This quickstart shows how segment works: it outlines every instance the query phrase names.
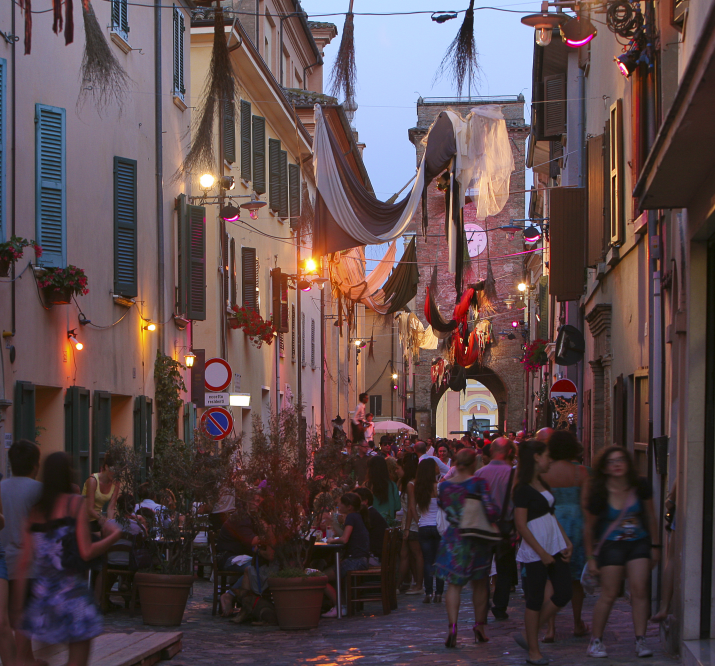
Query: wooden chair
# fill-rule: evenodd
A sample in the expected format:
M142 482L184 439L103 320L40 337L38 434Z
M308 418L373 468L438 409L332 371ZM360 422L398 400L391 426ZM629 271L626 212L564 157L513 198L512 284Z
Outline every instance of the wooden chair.
M390 614L392 608L390 586L396 575L390 571L395 568L392 554L395 550L394 542L400 530L387 528L385 531L380 568L372 568L365 570L348 572L346 579L346 603L348 616L353 616L357 607L362 607L363 602L378 601L382 602L383 614Z
M219 569L218 564L216 546L216 540L215 533L210 531L208 534L209 545L210 549L214 588L213 590L212 615L215 616L220 602L220 595L228 590L228 578L236 578L241 575L235 571L225 571Z
M108 560L111 553L126 553L128 559L134 547L141 544L136 543L136 537L141 535L125 535L121 538L134 542L130 544L113 544L103 557L101 575L101 593L100 606L102 611L106 613L109 608L109 595L121 596L125 602L125 608L129 608L130 612L134 612L136 604L136 587L134 583L134 576L136 572L131 570L127 567L123 567L116 565L110 565ZM125 582L129 588L123 592L120 588L116 591L111 590L113 583L112 579L116 576L122 576Z

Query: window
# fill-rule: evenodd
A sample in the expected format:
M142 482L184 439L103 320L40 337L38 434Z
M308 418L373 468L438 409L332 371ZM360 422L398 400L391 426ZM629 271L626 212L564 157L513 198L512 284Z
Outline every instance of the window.
M605 175L605 152L604 134L587 139L588 192L588 233L587 266L594 267L602 261L607 243L604 234L604 217L606 213L606 201L607 191L605 187L606 180Z
M134 411L134 449L140 461L142 467L141 472L141 481L146 480L148 463L152 456L152 399L146 396L138 396L135 398Z
M315 352L315 320L311 318L311 368L314 370L316 367Z
M111 18L112 22L111 26L111 30L121 36L124 41L128 40L129 27L128 24L128 0L111 0Z
M289 213L291 220L297 223L300 216L301 208L301 177L299 165L295 164L288 165L289 183Z
M90 473L90 392L84 387L72 386L67 389L65 397L65 451L72 456L75 470L79 473L81 479L87 479Z
M265 118L254 115L252 121L252 146L253 168L253 188L256 194L262 194L266 192L266 164L265 131Z
M206 320L206 212L204 207L186 204L186 195L182 194L178 196L179 250L179 300L178 307L179 313L192 320Z
M236 160L236 147L235 124L235 108L233 100L225 100L223 110L223 159L232 165Z
M306 366L305 339L305 313L301 313L301 329L300 333L301 343L301 364L304 368Z
M41 260L42 266L55 267L64 267L66 262L66 146L65 109L37 104L35 117L36 133L36 241L44 248Z
M287 153L288 152L281 150L279 160L279 172L280 176L279 187L279 207L278 214L280 218L285 219L289 217L289 200L288 191L289 191Z
M255 248L243 247L242 250L242 306L258 312L258 265Z
M268 139L268 146L269 172L269 206L272 211L279 213L281 206L281 144L280 140L272 139Z
M0 242L4 242L6 234L5 227L6 223L5 206L5 197L6 193L5 178L6 169L5 168L5 130L6 124L5 120L6 116L6 81L7 63L5 59L0 59Z
M91 408L92 412L92 467L100 471L102 467L107 445L111 437L111 395L109 392L94 390Z
M240 164L241 178L246 181L252 181L251 168L251 103L241 99L240 104Z
M137 297L137 161L115 156L114 161L114 293L130 298Z
M271 270L272 286L272 306L273 324L277 332L282 334L289 331L288 308L288 302L289 280L288 275L281 272L279 268Z
M185 93L184 78L184 43L185 21L182 11L174 5L173 8L173 95L178 96L183 102Z
M566 131L566 78L564 74L557 74L549 76L545 76L543 80L544 97L545 101L544 106L544 134L550 137L563 135Z
M296 309L294 303L291 306L291 354L292 362L296 362Z
M618 99L610 108L609 122L610 126L609 141L609 188L610 210L610 243L616 245L621 245L624 239L624 195L623 172L623 99Z
M382 416L382 395L369 395L369 406L370 404L369 412L373 414L375 417Z

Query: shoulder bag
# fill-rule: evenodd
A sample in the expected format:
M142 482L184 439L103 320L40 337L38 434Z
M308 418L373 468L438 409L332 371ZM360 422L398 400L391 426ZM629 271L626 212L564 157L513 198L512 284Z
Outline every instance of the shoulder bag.
M460 534L464 538L469 538L476 539L490 543L495 543L501 541L503 537L498 527L489 521L484 506L481 494L475 493L469 493L466 497L458 529Z

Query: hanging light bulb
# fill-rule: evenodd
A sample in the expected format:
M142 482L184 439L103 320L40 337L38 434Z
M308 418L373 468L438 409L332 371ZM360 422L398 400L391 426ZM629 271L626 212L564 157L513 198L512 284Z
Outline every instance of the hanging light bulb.
M548 46L551 43L553 31L550 27L546 28L542 27L543 28L535 28L535 41L537 45L544 47Z
M392 375L392 379L395 380L399 379L398 378L398 374L397 373L393 373Z
M77 351L81 351L85 347L76 337L76 333L75 329L71 329L68 333L68 338L74 346Z
M209 173L206 173L201 176L199 180L200 185L202 189L207 191L211 189L215 183L215 179L213 175Z
M563 14L550 13L548 10L548 2L542 2L541 13L528 15L521 18L521 22L526 25L534 28L535 32L535 40L538 46L547 47L551 42L553 29L559 27L568 17Z
M145 330L152 332L156 330L156 324L149 322L148 324L142 327L144 331Z
M525 282L521 282L517 287L520 292L525 292L527 289L528 288L526 283Z
M316 272L317 270L317 265L316 261L312 258L310 258L305 260L305 268L306 272L311 273Z

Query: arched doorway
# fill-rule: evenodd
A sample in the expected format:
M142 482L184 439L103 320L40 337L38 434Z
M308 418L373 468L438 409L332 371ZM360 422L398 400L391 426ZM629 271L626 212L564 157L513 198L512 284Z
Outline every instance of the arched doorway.
M468 379L466 391L458 392L447 390L442 396L437 406L435 420L435 435L440 438L459 438L462 434L475 428L480 432L487 430L492 430L498 427L498 404L490 390L482 383L474 379Z

